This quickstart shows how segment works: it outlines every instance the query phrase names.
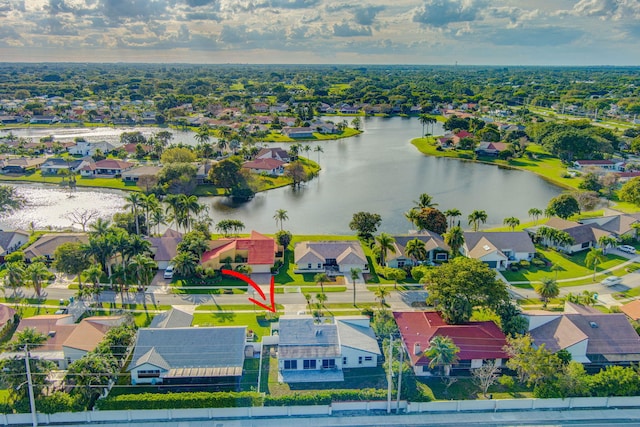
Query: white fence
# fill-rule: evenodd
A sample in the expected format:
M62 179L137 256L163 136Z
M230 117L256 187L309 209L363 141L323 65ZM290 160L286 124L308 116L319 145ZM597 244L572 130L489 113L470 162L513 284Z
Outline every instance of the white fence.
M239 418L313 416L328 416L346 411L386 411L387 401L361 401L356 402L336 402L330 405L275 407L214 408L190 409L97 411L70 413L38 414L38 425L57 424L72 424L111 422L127 422L165 420L205 420ZM407 413L431 413L481 411L519 411L553 409L558 410L612 408L640 408L640 399L636 397L607 397L601 398L534 399L481 400L459 401L444 401L409 403L405 401L400 401L400 408ZM32 425L31 414L2 414L0 418L0 425L7 426ZM395 412L396 402L391 403L392 412Z

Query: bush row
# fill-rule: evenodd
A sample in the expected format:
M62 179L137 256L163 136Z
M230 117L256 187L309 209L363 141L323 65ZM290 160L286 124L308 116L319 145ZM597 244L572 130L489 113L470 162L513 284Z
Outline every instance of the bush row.
M343 401L357 401L380 400L386 399L386 391L378 389L363 389L361 390L347 390L317 391L312 394L304 394L296 393L289 395L280 396L276 397L272 396L266 396L264 400L264 406L285 406L308 405L328 405L332 402Z

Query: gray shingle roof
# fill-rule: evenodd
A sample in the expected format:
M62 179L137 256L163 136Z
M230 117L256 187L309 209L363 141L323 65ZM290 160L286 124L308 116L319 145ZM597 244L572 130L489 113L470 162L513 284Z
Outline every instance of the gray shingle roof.
M235 373L242 372L244 360L244 349L246 341L246 327L240 327L166 328L143 328L138 331L135 348L129 370L133 369L145 363L149 363L153 360L163 368L172 370L190 368L203 368L205 373L209 376L214 376L219 373L228 372L228 367Z
M450 248L439 234L429 231L424 231L418 234L393 236L395 241L396 253L394 254L388 254L389 259L404 255L405 255L405 249L408 242L412 240L417 239L425 243L425 250L430 251L436 249L448 252Z
M341 345L347 347L368 352L373 354L380 355L381 353L375 334L371 328L350 323L348 319L336 319L337 323L340 340Z
M359 241L305 241L295 244L294 255L296 264L305 257L308 253L312 252L315 256L319 256L325 259L338 259L349 254L349 262L359 259L362 264L366 264L366 257Z
M309 317L281 317L279 321L279 339L278 354L280 358L289 359L310 358L337 357L341 356L337 325L333 324L316 324L313 318Z
M523 232L464 232L465 245L471 251L478 245L483 238L487 239L493 246L502 251L509 249L515 252L524 253L535 253L535 247L531 240L531 239L527 232L521 231Z
M181 310L174 307L170 310L160 313L154 317L149 327L152 328L168 328L187 327L191 326L193 318L192 314Z

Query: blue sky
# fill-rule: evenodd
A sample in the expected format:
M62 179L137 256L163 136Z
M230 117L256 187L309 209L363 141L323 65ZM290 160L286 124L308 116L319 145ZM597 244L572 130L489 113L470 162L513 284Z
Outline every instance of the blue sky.
M346 1L324 0L0 0L0 61L146 62L231 63L438 64L541 65L640 65L640 0L374 0Z

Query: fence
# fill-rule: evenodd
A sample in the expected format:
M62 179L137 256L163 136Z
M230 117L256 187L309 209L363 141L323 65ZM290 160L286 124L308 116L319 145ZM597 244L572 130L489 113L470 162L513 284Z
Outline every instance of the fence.
M364 401L362 402L336 402L329 405L278 407L211 408L193 409L140 410L78 412L74 413L38 414L38 425L57 424L80 424L84 423L154 421L160 420L165 421L203 420L241 418L316 416L325 416L338 415L342 412L351 411L363 412L376 411L386 411L387 401ZM408 413L434 413L480 411L490 412L507 411L552 410L623 408L640 408L640 399L636 397L597 397L595 398L477 400L471 401L444 401L409 403L405 401L400 401L400 409ZM7 426L31 425L31 414L5 414L0 416L0 425ZM396 402L390 406L395 413Z

